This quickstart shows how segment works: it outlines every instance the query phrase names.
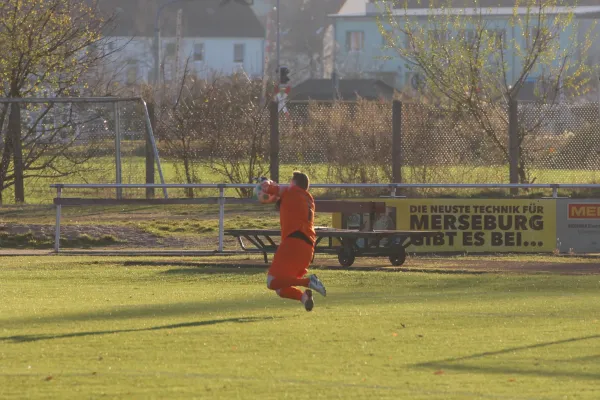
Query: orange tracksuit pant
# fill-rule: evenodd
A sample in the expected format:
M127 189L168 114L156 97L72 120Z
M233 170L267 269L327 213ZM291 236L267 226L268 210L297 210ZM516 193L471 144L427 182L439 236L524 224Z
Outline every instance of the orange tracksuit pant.
M313 259L314 249L311 245L301 239L293 237L283 239L276 252L272 263L268 271L267 286L270 289L275 290L280 297L301 300L303 292L293 286L308 287L309 279L304 278Z

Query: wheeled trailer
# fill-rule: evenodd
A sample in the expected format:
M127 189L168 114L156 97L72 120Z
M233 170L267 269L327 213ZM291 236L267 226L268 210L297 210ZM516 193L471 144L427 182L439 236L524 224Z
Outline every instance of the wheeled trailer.
M315 248L315 254L337 254L340 265L347 267L352 265L357 257L388 257L392 265L399 266L406 262L406 248L410 246L414 239L436 236L441 233L434 231L414 231L380 230L365 231L327 228L316 228L317 238ZM232 229L224 231L226 235L235 237L243 250L249 252L258 252L263 254L265 263L268 263L268 253L274 253L279 245L272 239L281 235L280 229ZM249 248L245 241L249 242L255 248Z

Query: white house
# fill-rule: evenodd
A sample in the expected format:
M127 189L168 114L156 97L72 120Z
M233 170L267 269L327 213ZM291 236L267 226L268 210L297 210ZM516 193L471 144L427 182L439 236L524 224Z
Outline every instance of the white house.
M172 2L162 9L159 16L161 50L160 71L161 78L168 82L182 75L186 62L190 72L201 78L205 78L215 74L228 75L241 70L254 79L262 77L264 60L264 42L265 30L251 7L232 1L224 4L219 0L205 0L189 1L183 0ZM104 12L115 17L115 22L105 33L108 39L108 51L116 51L114 67L117 73L116 80L126 84L153 82L154 76L154 43L155 23L159 7L170 2L166 0L105 0L100 3Z

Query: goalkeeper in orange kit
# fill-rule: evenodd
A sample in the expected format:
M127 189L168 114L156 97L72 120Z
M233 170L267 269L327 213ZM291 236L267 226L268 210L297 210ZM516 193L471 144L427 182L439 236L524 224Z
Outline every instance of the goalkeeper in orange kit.
M309 191L309 179L306 174L299 172L294 172L289 187L283 187L271 181L264 181L261 188L263 192L279 197L279 204L281 231L281 241L268 272L267 281L267 287L275 291L281 297L301 301L308 312L314 308L312 289L326 297L326 288L315 274L306 276L308 268L313 259L316 236L314 228L315 202ZM308 289L302 291L295 287L304 287Z

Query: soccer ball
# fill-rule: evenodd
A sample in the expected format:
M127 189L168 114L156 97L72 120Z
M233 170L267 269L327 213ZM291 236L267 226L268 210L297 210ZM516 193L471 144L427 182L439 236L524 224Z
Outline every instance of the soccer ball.
M253 198L257 200L258 200L259 203L264 204L269 204L274 203L278 200L278 196L268 194L268 193L263 192L261 186L262 181L254 187L253 192Z

